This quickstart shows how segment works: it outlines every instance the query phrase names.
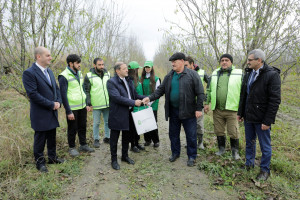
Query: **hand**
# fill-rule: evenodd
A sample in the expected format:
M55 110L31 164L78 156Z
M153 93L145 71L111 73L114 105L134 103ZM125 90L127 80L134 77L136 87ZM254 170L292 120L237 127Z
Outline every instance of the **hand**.
M75 117L73 113L72 113L68 115L67 116L68 120L75 120Z
M60 103L58 102L54 102L54 106L53 110L58 110L60 107Z
M202 116L202 112L200 111L196 111L195 114L196 118L198 118Z
M148 105L150 101L149 97L146 97L142 100L143 104Z
M242 117L238 115L237 114L237 119L239 122L243 122L244 118L243 120L243 117Z
M267 130L271 127L264 124L262 124L261 129L263 130Z
M142 102L141 100L135 100L135 106L139 106L137 107L141 106Z
M89 112L93 110L92 106L86 106L87 111Z
M209 105L204 105L204 111L207 115L207 113L209 110Z

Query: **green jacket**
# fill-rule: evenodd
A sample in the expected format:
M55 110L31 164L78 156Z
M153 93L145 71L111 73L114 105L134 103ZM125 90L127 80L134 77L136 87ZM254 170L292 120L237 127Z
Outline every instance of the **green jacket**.
M150 85L150 78L146 78L145 76L145 79L143 81L142 86L144 94L144 95L148 95L147 96L151 94L152 94L151 88ZM158 109L159 99L155 100L151 105L152 109L155 111L159 110ZM159 78L156 75L155 78L155 84Z

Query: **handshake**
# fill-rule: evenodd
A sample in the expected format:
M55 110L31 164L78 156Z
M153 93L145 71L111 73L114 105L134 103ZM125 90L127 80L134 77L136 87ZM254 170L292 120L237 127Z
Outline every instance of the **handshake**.
M150 101L149 97L147 97L142 100L135 100L135 106L139 106L138 107L142 105L142 104L147 105L148 105Z

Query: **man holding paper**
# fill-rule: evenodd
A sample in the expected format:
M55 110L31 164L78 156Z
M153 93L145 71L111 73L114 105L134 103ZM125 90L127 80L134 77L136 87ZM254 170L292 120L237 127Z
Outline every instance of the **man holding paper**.
M111 130L110 141L111 159L112 163L111 164L113 169L117 170L121 169L117 161L117 146L119 135L122 130L122 156L121 160L130 164L134 164L134 161L128 157L128 152L130 133L130 127L134 126L132 117L131 113L134 106L141 106L142 101L138 99L144 99L144 96L138 95L134 87L132 80L129 79L128 74L128 68L126 64L122 62L117 62L114 67L115 72L115 76L107 81L107 87L109 95L109 105L110 109L109 114L108 125Z
M169 159L170 162L174 162L180 155L180 135L181 123L183 126L186 134L187 146L187 153L188 157L187 166L194 166L197 155L197 120L202 114L204 95L204 91L202 83L198 74L196 71L189 69L184 66L185 56L183 53L177 52L168 59L172 62L172 69L165 77L162 83L150 96L143 99L143 103L146 104L159 98L165 94L165 116L167 121L170 117L169 128L169 136L171 144L171 148L172 154Z

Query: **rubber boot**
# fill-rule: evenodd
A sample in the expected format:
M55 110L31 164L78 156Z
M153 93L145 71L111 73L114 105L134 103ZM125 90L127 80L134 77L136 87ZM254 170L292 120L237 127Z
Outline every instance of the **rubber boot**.
M217 138L219 150L216 154L216 155L220 156L224 154L225 153L225 149L226 137L224 136L217 136Z
M233 159L236 160L241 159L239 155L239 139L234 139L230 138L230 142L231 146L232 154Z
M198 149L200 149L204 150L205 148L203 144L203 134L199 134L198 137Z

